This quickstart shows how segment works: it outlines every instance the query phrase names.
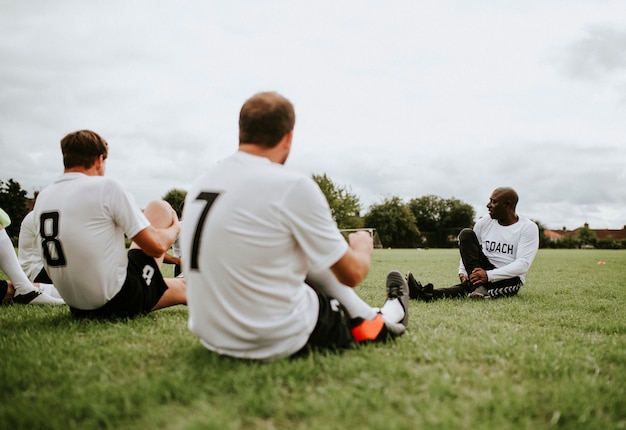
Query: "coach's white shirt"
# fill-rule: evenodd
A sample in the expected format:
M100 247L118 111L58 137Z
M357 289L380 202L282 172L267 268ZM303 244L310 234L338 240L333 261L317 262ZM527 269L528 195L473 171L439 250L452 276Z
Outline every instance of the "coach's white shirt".
M528 218L520 216L516 223L506 226L500 225L497 220L487 216L478 220L473 229L485 255L496 268L487 271L488 281L493 282L513 278L517 276L525 283L525 277L536 255L539 244L539 233L538 226ZM459 273L466 273L462 259L460 260Z
M303 282L308 271L326 269L339 260L348 249L348 245L337 228L324 195L311 177L290 170L263 157L237 152L200 178L187 194L181 240L188 301L190 330L198 336L205 347L216 352L236 357L269 360L291 355L303 347L317 322L319 304L316 293ZM195 257L199 267L191 268ZM203 211L206 215L204 222L200 219Z
M51 258L43 260L46 271L66 303L78 309L91 310L103 306L119 292L125 280L128 262L125 244L125 234L130 238L151 225L133 198L117 180L100 176L88 176L81 173L65 173L39 194L34 210L37 240L49 249ZM41 236L40 227L42 216L45 220L44 227L45 238ZM58 254L58 250L63 253L65 263Z

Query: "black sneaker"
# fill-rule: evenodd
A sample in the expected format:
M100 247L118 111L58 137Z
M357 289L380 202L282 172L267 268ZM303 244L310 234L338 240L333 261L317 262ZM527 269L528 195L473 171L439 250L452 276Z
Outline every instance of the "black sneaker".
M403 277L401 272L394 270L387 275L386 286L388 299L399 299L400 302L404 310L404 317L400 323L405 327L408 325L409 315L408 316L409 300L409 288L407 283Z
M427 283L429 284L424 285L422 293L422 300L423 300L428 302L433 300L434 294L434 287L432 283Z
M407 272L406 277L405 278L409 288L409 295L410 299L419 299L421 294L423 290L423 286L420 282L416 280L414 276L411 272Z
M409 295L410 299L426 301L432 301L434 292L434 286L430 283L424 286L417 280L411 272L407 272L406 279L409 289Z

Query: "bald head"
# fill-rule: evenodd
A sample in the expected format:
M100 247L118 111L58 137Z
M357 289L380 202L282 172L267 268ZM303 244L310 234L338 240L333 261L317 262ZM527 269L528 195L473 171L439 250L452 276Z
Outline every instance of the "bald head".
M499 187L494 190L491 195L487 206L491 218L497 220L502 225L509 225L517 222L518 218L516 211L516 206L518 202L518 194L513 188L507 187Z
M514 209L515 209L519 199L517 192L513 188L509 187L499 187L494 190L492 194L497 195L500 200L504 202L509 202Z

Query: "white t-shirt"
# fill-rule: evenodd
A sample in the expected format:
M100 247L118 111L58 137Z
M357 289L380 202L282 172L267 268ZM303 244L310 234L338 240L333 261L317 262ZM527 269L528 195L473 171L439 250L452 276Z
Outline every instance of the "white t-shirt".
M34 210L37 240L41 245L45 269L66 303L78 309L91 310L103 306L119 292L125 280L128 260L125 245L125 235L131 238L150 225L132 197L118 181L100 176L88 176L81 173L66 173L39 194ZM44 238L40 233L40 222L44 222Z
M538 226L528 218L520 216L516 223L506 226L500 225L497 220L487 216L478 220L473 229L477 236L483 252L488 259L496 268L487 271L488 281L493 282L520 276L521 282L525 283L525 277L536 255L539 244L539 233ZM467 274L461 259L459 273Z
M315 293L304 281L309 270L328 269L348 251L348 245L337 228L325 197L315 182L309 177L292 171L263 157L237 152L197 180L187 195L181 236L183 270L186 278L190 330L198 336L205 347L219 353L242 358L269 360L292 355L304 346L317 322L319 303Z
M41 251L39 243L36 239L37 232L36 231L33 212L31 210L24 218L20 227L18 246L18 259L23 270L31 282L38 276L44 266L41 256Z

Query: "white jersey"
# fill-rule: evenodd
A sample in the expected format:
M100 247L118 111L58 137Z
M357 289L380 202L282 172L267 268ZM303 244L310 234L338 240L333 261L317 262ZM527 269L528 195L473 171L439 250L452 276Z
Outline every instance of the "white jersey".
M36 278L44 267L41 255L41 248L36 238L37 234L35 225L33 212L31 210L24 218L20 227L18 246L18 260L23 270L31 282Z
M187 291L190 330L198 336L205 347L221 354L244 358L268 360L289 356L303 347L317 323L319 304L315 291L304 282L307 272L329 268L347 252L349 246L337 228L325 197L312 178L292 171L263 157L237 152L200 178L187 194L181 240Z
M63 298L70 306L84 310L96 309L104 305L119 292L125 280L128 260L125 245L125 235L131 238L150 225L132 197L118 181L100 176L88 176L81 173L66 173L39 194L34 210L37 241L41 244L45 269ZM44 227L44 236L40 231L41 222Z
M493 282L513 278L517 276L525 283L525 277L536 255L539 244L539 233L538 226L529 219L520 216L516 223L506 226L500 225L497 220L487 216L478 220L473 229L477 236L483 252L488 259L496 268L487 271L488 281ZM461 259L459 273L467 274Z

